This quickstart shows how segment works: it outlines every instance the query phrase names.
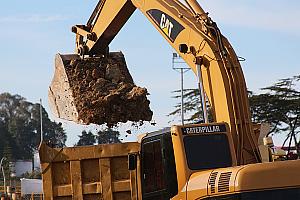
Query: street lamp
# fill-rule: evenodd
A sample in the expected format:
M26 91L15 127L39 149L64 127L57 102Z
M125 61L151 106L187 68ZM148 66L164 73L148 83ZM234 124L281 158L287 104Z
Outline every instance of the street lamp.
M4 160L7 160L6 157L2 157L2 159L0 161L0 169L2 166L2 164Z
M181 121L183 126L184 124L184 97L183 99L184 93L184 73L185 73L191 69L188 67L183 66L186 65L184 61L182 59L179 54L175 53L173 53L172 62L172 69L176 71L180 72L181 76Z

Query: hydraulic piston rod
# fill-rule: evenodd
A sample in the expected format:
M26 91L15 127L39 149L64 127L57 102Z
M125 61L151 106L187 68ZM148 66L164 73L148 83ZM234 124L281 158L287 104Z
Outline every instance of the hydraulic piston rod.
M201 70L201 64L197 64L199 63L195 64L197 65L197 72L198 78L197 76L198 81L198 85L200 94L201 104L202 108L203 116L204 123L209 123L208 118L208 114L207 109L206 100L203 84L203 80Z
M185 0L185 1L188 5L189 7L195 15L200 15L204 20L208 18L207 14L205 12L202 8L197 1L198 0Z

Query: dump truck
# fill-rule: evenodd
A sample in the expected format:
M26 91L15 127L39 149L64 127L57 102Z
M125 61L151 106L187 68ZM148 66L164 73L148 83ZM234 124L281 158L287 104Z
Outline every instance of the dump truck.
M93 200L102 199L131 200L138 199L137 172L128 170L128 154L138 153L140 149L140 145L136 143L117 144L62 148L52 148L43 143L42 144L39 149L43 179L43 187L44 199L61 200L81 200L86 199Z
M72 101L78 97L69 83L72 81L66 71L66 63L74 62L74 56L77 63L93 57L110 58L109 45L136 9L140 10L157 30L183 59L197 76L201 97L204 123L175 125L168 129L146 134L141 140L139 151L133 153L129 153L127 162L129 171L137 172L138 199L148 200L159 199L187 200L196 199L237 199L241 200L250 199L300 199L300 160L262 163L262 159L258 146L258 137L253 130L245 80L239 60L233 48L227 39L222 34L217 25L201 7L196 0L187 0L183 1L173 0L100 0L86 25L76 25L71 29L76 35L76 53L68 55L58 55L61 60L56 66L55 77L60 77L66 85L60 89L51 85L49 98L55 114L59 117L81 123L80 113L82 108ZM80 185L85 183L78 177L79 172L94 171L93 167L99 165L92 163L80 170L81 162L77 157L75 164L67 162L69 155L65 155L66 162L62 159L63 164L54 171L77 168L69 176L74 176L72 188L68 180L69 186L58 191L66 191L73 194L73 199L87 199L82 195L86 190ZM56 191L54 187L46 185L54 179L44 174L44 190ZM103 191L111 181L102 179L99 186ZM207 100L210 104L212 119L209 120L206 105ZM108 199L116 199L115 195L104 196L99 194L97 198ZM57 193L50 193L49 199L57 198ZM111 169L111 174L118 173L118 169ZM58 178L62 178L64 174L58 175L51 173ZM114 115L111 111L105 115ZM139 111L140 107L136 106L135 110ZM114 108L114 103L108 105Z

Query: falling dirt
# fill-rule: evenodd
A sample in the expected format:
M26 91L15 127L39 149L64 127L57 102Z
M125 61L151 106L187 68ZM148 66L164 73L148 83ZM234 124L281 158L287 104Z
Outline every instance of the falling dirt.
M85 124L106 124L109 126L113 126L120 122L124 123L128 121L138 122L141 121L150 121L153 114L149 106L150 102L147 98L148 93L146 88L142 88L135 85L127 67L124 56L121 52L112 52L108 58L86 58L82 60L72 60L68 63L65 63L65 68L73 94L74 102L78 112L78 118Z

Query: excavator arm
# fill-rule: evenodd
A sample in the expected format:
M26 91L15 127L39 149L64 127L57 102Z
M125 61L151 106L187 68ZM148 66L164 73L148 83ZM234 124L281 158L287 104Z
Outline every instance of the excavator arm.
M77 53L82 55L86 54L93 55L105 55L108 51L108 46L136 9L136 8L131 1L125 0L112 1L108 0L100 0L91 16L86 25L77 25L72 27L72 32L76 33L76 45Z
M73 26L72 30L76 35L76 45L77 53L83 56L107 55L109 51L108 48L110 43L118 33L136 9L140 10L161 34L185 61L189 66L201 79L198 83L203 84L204 90L212 108L212 114L215 122L224 122L228 123L234 143L238 165L260 162L261 160L255 136L253 131L249 108L246 86L242 70L237 56L227 39L222 35L215 22L205 13L196 0L186 0L184 4L177 0L100 0L87 24Z

